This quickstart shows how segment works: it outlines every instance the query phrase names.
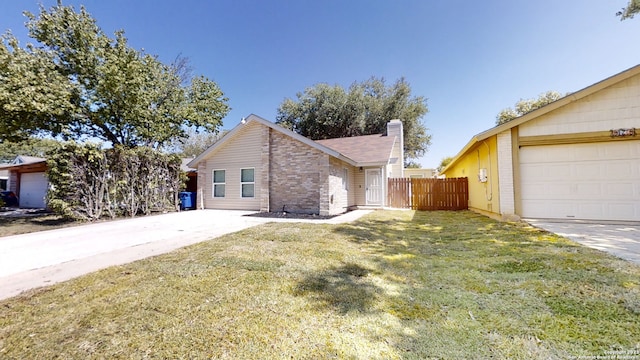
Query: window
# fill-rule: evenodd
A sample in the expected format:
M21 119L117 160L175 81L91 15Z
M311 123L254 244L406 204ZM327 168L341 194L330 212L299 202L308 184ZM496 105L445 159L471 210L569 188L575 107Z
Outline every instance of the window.
M225 197L225 170L213 170L213 197Z
M247 169L241 169L241 190L242 188L241 196L244 198L254 198L254 189L255 185L254 176L254 168L249 168Z
M347 168L343 168L342 185L343 190L348 190L348 170Z

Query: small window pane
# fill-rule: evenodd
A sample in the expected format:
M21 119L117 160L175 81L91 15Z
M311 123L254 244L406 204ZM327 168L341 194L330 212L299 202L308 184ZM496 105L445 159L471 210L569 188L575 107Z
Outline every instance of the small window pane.
M225 170L214 170L214 177L213 182L216 183L224 183L225 181Z
M241 169L241 182L254 182L254 169Z
M254 184L242 184L242 197L254 197Z
M225 185L223 184L216 184L218 185L214 185L214 197L225 197Z

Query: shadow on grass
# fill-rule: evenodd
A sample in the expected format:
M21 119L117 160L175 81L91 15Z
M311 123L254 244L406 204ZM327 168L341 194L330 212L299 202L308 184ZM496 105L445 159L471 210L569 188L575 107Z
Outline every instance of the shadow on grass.
M8 236L57 229L75 225L77 222L73 220L66 219L58 215L46 214L40 214L22 217L4 216L0 216L0 236Z
M371 270L356 264L348 263L336 268L329 269L319 274L309 275L299 282L292 292L296 296L307 296L342 315L354 312L364 313L371 311L371 306L375 300L378 288L365 279Z

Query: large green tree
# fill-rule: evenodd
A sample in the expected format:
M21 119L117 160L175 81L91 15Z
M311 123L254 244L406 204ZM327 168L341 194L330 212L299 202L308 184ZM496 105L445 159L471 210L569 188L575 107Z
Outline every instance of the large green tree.
M496 125L500 125L542 107L555 101L561 98L561 94L555 91L548 91L533 99L522 99L517 102L513 108L508 108L501 110L499 114L496 117Z
M155 56L136 50L129 46L123 31L117 31L112 38L107 36L83 6L78 13L73 7L62 5L59 1L57 5L48 10L41 6L39 16L26 12L29 36L38 42L22 47L11 33L4 34L0 43L0 140L21 139L34 134L44 134L72 139L98 138L114 145L159 147L177 137L186 136L185 127L191 126L215 132L221 124L221 120L229 111L226 98L216 83L202 76L194 77L187 76L184 58L167 66Z
M640 0L629 0L629 2L627 6L623 8L621 8L623 9L615 14L618 16L620 16L621 20L624 20L633 18L636 14L640 12Z
M403 123L405 156L407 160L419 158L427 151L432 138L421 120L428 111L425 97L419 96L412 96L410 84L403 78L388 86L383 79L372 78L361 83L355 82L347 89L338 85L318 84L298 94L296 100L288 98L279 105L276 123L314 140L385 133L388 120L401 119Z
M61 144L60 142L53 139L28 138L28 139L18 142L10 142L8 141L0 142L0 164L12 161L15 157L19 155L32 156L46 158L50 152L58 148Z
M219 140L228 133L228 130L213 133L211 132L199 132L192 128L186 130L186 137L173 140L170 145L166 147L167 152L177 154L183 157L195 157L199 155Z

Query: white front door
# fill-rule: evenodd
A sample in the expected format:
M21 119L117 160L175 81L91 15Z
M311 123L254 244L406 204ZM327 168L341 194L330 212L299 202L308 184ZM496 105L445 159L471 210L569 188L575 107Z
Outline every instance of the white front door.
M382 183L382 170L378 168L379 169L366 169L365 175L366 193L366 205L382 205L383 190Z

